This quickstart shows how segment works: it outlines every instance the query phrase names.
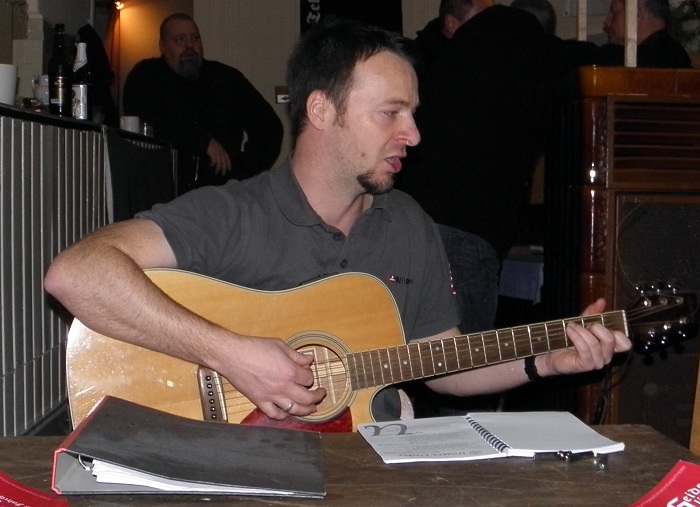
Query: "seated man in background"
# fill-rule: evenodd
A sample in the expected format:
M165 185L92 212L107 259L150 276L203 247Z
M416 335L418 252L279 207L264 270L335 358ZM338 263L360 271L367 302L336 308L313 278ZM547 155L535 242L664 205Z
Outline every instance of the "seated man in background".
M177 268L196 272L255 289L266 290L290 289L333 273L360 272L376 276L393 293L407 340L450 338L459 334L447 260L435 224L409 196L392 188L407 148L421 140L412 115L418 105L417 78L404 39L385 30L342 20L307 32L290 57L287 76L294 148L288 163L249 179L196 190L129 220L102 228L65 250L52 263L45 278L45 288L85 325L99 333L215 369L271 419L310 415L326 394L325 388L315 388L311 358L292 349L281 339L246 336L203 319L164 295L143 272L144 268ZM601 368L618 352L628 351L632 345L625 335L596 323L589 326L569 325L565 331L571 347L523 361L523 359L427 380L433 390L460 396L501 391L527 382L534 377L576 373ZM604 310L605 301L598 300L586 310L595 314ZM388 413L386 418L397 418L399 413Z
M273 108L238 70L219 62L204 59L202 42L197 25L187 14L177 13L166 18L161 24L159 44L162 57L146 59L136 64L125 80L123 103L124 115L138 115L141 121L151 123L156 137L172 142L179 151L179 194L204 185L221 184L231 178L243 179L270 168L279 155L283 134L283 126Z

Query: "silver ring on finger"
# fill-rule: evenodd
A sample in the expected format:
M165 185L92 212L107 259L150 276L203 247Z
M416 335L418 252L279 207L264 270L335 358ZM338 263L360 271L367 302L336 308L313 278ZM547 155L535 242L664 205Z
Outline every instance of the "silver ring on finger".
M290 413L293 408L296 402L290 401L289 405L283 410L286 413Z

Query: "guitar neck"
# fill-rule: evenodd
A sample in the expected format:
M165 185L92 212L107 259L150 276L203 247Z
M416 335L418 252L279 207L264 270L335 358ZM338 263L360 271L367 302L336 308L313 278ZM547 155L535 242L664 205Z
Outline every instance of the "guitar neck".
M410 380L432 377L497 364L567 348L571 346L565 330L568 323L577 323L584 326L598 322L611 329L627 332L627 323L624 311L614 311L601 314L566 319L457 336L451 338L409 343L405 345L347 354L348 374L352 390L393 384Z

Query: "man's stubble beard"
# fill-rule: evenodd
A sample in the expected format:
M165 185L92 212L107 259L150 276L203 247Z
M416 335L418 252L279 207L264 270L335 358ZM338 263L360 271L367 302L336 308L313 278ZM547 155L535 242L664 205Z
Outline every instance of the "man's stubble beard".
M380 195L388 192L394 187L395 176L391 175L390 181L387 183L383 183L377 180L375 174L371 169L358 175L357 180L361 187L368 193L372 195ZM345 117L344 113L340 113L334 124L340 128L347 128L346 122L344 121Z
M372 172L368 171L357 176L357 180L365 191L372 195L377 195L387 193L393 188L395 180L395 176L391 175L389 182L385 183L377 180Z

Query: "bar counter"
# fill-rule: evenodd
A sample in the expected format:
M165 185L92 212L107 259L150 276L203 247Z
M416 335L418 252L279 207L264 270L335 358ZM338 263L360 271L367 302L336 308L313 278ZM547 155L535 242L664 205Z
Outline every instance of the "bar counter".
M591 461L583 460L568 464L556 458L548 458L537 461L526 458L507 458L466 462L399 464L386 465L358 433L324 434L323 440L327 494L325 500L193 495L143 495L65 496L71 507L97 507L174 505L181 506L310 506L314 505L387 507L392 506L527 506L628 506L653 488L680 459L700 464L700 459L681 446L650 427L641 425L606 425L595 427L600 433L626 444L625 451L609 455L607 471L596 471ZM0 441L0 470L16 480L45 492L50 492L53 451L62 442L62 437L2 437Z

